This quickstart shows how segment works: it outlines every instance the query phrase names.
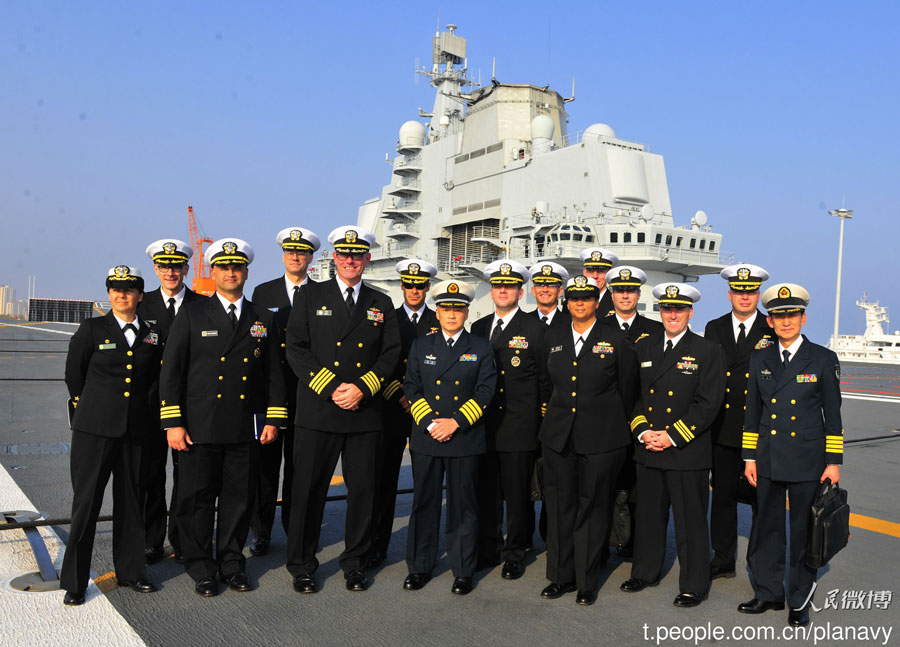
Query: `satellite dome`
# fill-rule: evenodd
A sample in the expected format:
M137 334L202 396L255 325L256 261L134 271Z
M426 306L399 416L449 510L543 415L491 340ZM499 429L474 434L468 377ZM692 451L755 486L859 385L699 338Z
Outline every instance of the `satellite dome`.
M399 141L401 145L417 146L419 147L424 146L426 130L424 125L417 121L406 121L401 127L399 131Z
M552 118L547 115L541 114L535 117L531 122L531 132L532 140L537 139L552 139L555 128Z
M616 134L612 127L603 123L598 123L590 126L584 131L583 138L584 139L590 138L595 139L601 136L612 138L616 138Z

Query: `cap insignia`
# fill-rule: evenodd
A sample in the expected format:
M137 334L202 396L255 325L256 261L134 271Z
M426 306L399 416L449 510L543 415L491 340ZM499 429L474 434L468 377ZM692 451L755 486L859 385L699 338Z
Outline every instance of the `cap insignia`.
M176 250L176 244L172 242L165 242L162 246L164 253L168 255L172 255Z
M459 286L455 283L450 283L447 288L448 293L453 294L455 294L459 292Z
M587 281L587 277L582 275L574 277L574 282L577 287L581 288L585 287L588 283Z
M738 278L742 281L746 281L749 277L751 272L748 268L742 268L737 269L737 274Z
M500 273L505 276L510 275L512 270L512 266L508 263L503 263L500 267Z
M349 229L345 233L345 238L348 243L355 243L359 234L355 230Z
M119 265L114 268L114 273L117 278L125 278L129 276L130 272L130 267L123 265Z
M671 299L676 298L679 294L679 289L677 285L671 285L666 287L666 296Z
M630 280L632 274L630 269L622 269L619 273L619 278L622 280Z
M302 236L302 232L300 230L294 229L292 230L291 230L289 234L290 240L294 241L298 241L300 240Z
M779 298L783 299L787 299L791 297L791 293L789 288L786 286L784 286L779 289L778 294Z
M237 249L237 245L233 242L229 241L223 244L223 249L226 254L230 255L235 253Z
M418 274L420 269L420 265L417 263L410 263L407 268L408 273L412 275L416 275Z
M602 252L598 251L593 251L591 254L591 260L597 262L595 261L599 261L603 260Z
M542 275L547 276L551 276L553 267L549 265L545 265L541 267L541 271Z

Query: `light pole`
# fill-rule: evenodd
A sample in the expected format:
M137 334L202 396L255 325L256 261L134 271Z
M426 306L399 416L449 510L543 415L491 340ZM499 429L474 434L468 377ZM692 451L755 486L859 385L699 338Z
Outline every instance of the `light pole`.
M837 271L836 304L835 302L834 330L832 340L832 350L836 352L837 348L839 329L839 315L842 267L842 256L845 220L853 218L853 210L843 208L835 210L829 210L829 215L840 218L841 223L840 228L839 247Z

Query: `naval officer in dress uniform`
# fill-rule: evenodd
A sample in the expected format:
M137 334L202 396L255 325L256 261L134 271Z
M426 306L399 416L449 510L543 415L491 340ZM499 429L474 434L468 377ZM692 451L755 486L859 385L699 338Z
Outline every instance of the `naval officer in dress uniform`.
M253 589L244 571L243 547L246 541L257 479L258 447L276 440L279 427L287 425L287 411L280 351L281 335L272 313L244 298L243 289L254 254L248 243L236 238L223 238L211 244L204 253L217 289L214 296L185 305L173 324L164 352L160 383L161 419L170 447L180 451L177 516L186 570L194 580L196 593L206 598L218 594L216 576L218 572L233 591L244 592ZM255 439L253 413L266 410L266 421ZM215 526L215 556L212 550Z
M779 342L751 356L742 446L746 477L757 489L757 514L752 532L749 563L754 589L754 599L738 606L739 612L756 614L770 609L783 610L785 595L785 496L790 499L790 534L787 600L790 608L788 623L795 626L807 625L809 621L808 605L813 591L817 570L806 565L807 533L810 509L820 483L827 479L839 483L843 449L839 360L834 352L810 341L800 333L805 324L809 295L803 287L790 283L779 283L768 288L761 299Z
M620 265L610 269L606 276L607 285L611 294L615 314L605 319L604 323L618 327L629 341L637 343L657 334L662 334L663 328L661 323L643 316L637 312L642 286L648 281L644 271L634 266ZM616 485L616 510L626 504L630 521L630 530L628 541L617 546L616 551L620 557L629 558L633 556L633 548L635 524L636 480L636 470L633 458L634 444L628 446L626 459Z
M597 247L591 247L583 250L580 255L583 265L582 275L594 279L600 291L598 306L598 317L604 317L614 314L614 307L611 295L607 287L606 278L609 269L618 264L619 259L617 255L605 249Z
M726 393L724 401L712 428L713 447L712 492L710 519L711 544L714 554L710 567L711 579L734 577L738 535L738 492L745 465L741 457L741 446L750 358L753 353L775 343L775 334L763 315L757 310L761 284L768 279L768 273L761 267L749 264L737 264L724 268L720 274L728 283L728 296L731 306L731 312L707 323L704 337L720 344L725 356Z
M658 582L665 558L667 526L670 505L674 515L676 547L680 570L679 593L673 603L680 607L697 607L706 596L709 585L709 536L707 520L709 471L712 460L711 427L725 394L725 372L722 352L718 344L705 340L689 330L688 324L693 314L693 305L701 296L697 288L681 283L663 283L654 288L653 295L657 298L665 331L635 345L640 363L641 398L631 416L631 430L640 444L634 453L637 466L637 496L634 552L631 576L621 587L625 592L637 592Z
M65 381L74 410L70 422L72 437L70 458L73 493L71 526L60 577L60 588L65 590L64 605L82 605L90 574L91 557L98 517L109 478L113 477L113 559L118 585L140 592L153 592L157 588L147 580L144 552L144 529L138 495L142 449L147 446L146 438L159 433L158 420L151 397L158 379L162 345L159 330L135 315L143 294L144 282L139 270L125 265L109 269L106 284L112 310L103 317L84 320L70 341L65 368Z
M569 276L568 271L558 263L546 261L533 265L529 270L532 284L531 292L537 302L537 308L528 314L537 318L547 326L568 328L568 312L559 310L558 304Z
M434 300L441 331L414 340L409 355L403 391L411 405L412 418L410 444L414 483L414 495L407 536L407 565L410 572L403 585L406 590L420 590L427 582L437 561L442 494L441 487L446 473L447 487L447 516L445 526L447 555L454 578L451 593L466 595L472 590L476 562L478 527L478 462L486 449L484 412L495 393L496 371L490 342L465 331L463 327L468 315L468 306L475 294L471 285L458 281L443 281L434 286Z
M274 442L260 446L259 480L254 510L250 521L254 537L250 545L250 553L255 556L261 556L268 552L278 495L278 489L283 454L284 458L284 469L281 516L283 529L287 532L290 513L293 472L293 428L289 425ZM259 285L253 291L252 302L275 313L275 322L285 339L285 332L294 297L303 285L312 280L306 274L315 252L320 248L320 240L313 231L300 227L288 227L277 233L275 241L282 251L282 259L285 270L284 275ZM297 379L284 358L284 349L281 350L288 407L288 420L293 420L296 413L296 397ZM257 425L262 424L261 416L257 414Z
M471 325L472 335L488 340L491 344L498 373L495 394L485 414L487 452L481 457L479 469L479 514L478 567L488 567L504 561L501 576L509 581L523 576L525 551L531 546L534 527L534 506L531 496L531 481L537 452L541 413L549 395L549 383L540 363L544 358L544 339L549 327L519 308L519 301L524 293L523 285L530 277L529 269L514 260L498 260L487 265L482 273L490 285L490 295L496 310ZM506 538L503 537L504 501L506 505Z
M431 285L430 281L437 273L437 268L432 264L421 259L414 258L398 262L395 268L400 277L403 303L395 312L399 327L401 342L400 360L393 374L386 379L382 394L386 402L384 411L385 417L384 432L380 440L380 450L373 519L372 542L368 562L368 567L377 567L385 560L392 532L398 480L403 456L410 433L411 417L409 403L402 389L410 347L415 338L439 331L439 324L433 310L427 307L425 300Z
M182 562L182 557L175 514L175 503L177 499L177 466L178 452L172 449L173 475L171 502L167 513L166 496L166 463L170 450L164 434L153 434L147 438L148 442L142 457L141 498L145 530L145 557L149 565L164 557L163 544L166 534L166 526L168 520L168 537L177 561ZM189 262L193 254L192 248L180 239L165 238L149 244L145 252L154 264L154 270L160 282L160 288L145 293L138 307L138 316L160 330L160 341L164 345L173 321L183 304L204 297L187 288L184 283L190 269ZM159 401L158 393L153 393L153 401Z
M551 329L546 340L545 370L552 383L552 391L540 431L544 469L544 501L548 511L547 536L547 578L551 583L540 592L544 599L554 599L577 589L576 603L584 606L594 604L609 528L610 515L615 483L631 441L627 420L637 396L637 361L632 345L619 330L600 323L597 307L600 292L594 279L577 275L568 281L565 293L572 324L566 329Z
M286 565L298 593L314 593L319 589L313 575L319 563L316 557L327 492L339 457L347 492L344 550L338 559L349 591L364 591L369 586L365 570L370 546L379 444L384 425L382 388L400 360L400 335L393 304L387 296L363 284L362 275L371 258L369 251L376 238L372 233L358 226L339 226L327 237L334 250L333 257L336 275L328 281L307 285L296 296L288 324L287 359L298 378L294 460L295 477Z

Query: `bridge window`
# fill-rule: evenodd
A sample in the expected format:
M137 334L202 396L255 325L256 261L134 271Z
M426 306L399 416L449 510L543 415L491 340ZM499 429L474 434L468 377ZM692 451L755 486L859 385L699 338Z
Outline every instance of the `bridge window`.
M643 232L638 232L637 235L637 242L640 243L645 243L645 233Z
M706 241L705 239L701 239L700 242L700 249L703 250L705 249Z
M609 242L612 243L617 243L618 241L618 233L616 232L611 232L609 236Z
M690 239L690 243L689 245L690 249L694 249L696 246L696 239L692 238Z
M657 233L655 237L655 244L661 244L662 240L662 234L658 233Z
M681 247L683 241L683 237L681 236L680 235L677 239L676 244L677 247Z
M672 235L667 235L665 241L665 245L669 246L672 242Z
M709 251L714 251L715 249L715 241L711 240L710 243L709 247Z
M632 241L632 237L631 232L627 232L625 233L624 234L624 238L623 242L626 243L631 243Z

